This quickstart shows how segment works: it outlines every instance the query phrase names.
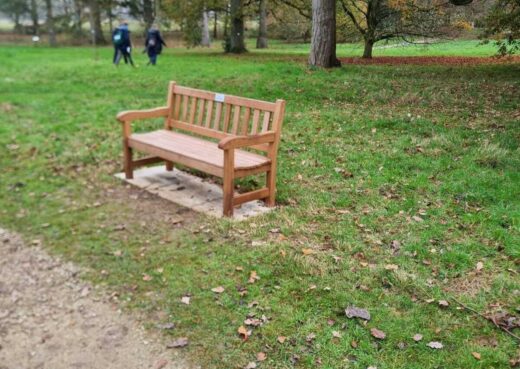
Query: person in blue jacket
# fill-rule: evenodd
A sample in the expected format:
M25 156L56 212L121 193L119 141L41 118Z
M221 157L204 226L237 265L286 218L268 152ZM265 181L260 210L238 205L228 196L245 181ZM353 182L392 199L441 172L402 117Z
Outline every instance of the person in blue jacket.
M145 42L145 50L149 58L149 62L148 65L156 65L157 60L157 56L161 54L162 50L162 47L166 45L160 34L158 27L155 24L148 30Z
M123 56L125 64L130 63L133 67L134 65L131 55L131 51L132 47L130 36L130 32L128 28L128 24L125 20L113 31L112 38L114 48L114 52L113 63L118 66L121 58Z

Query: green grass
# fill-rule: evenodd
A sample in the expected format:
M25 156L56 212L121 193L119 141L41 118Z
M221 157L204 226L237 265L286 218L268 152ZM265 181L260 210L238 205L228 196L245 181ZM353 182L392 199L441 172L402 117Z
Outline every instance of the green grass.
M481 312L503 309L518 316L520 281L520 174L518 97L520 93L520 68L518 64L466 66L347 66L330 71L308 70L300 46L277 46L275 50L235 57L212 51L167 50L156 68L144 68L144 56L136 55L140 68L111 67L111 49L99 49L97 61L93 48L56 49L13 47L0 47L0 225L23 233L27 240L41 239L49 250L89 268L86 277L116 292L123 304L142 313L149 326L170 320L177 323L171 337L188 336L191 342L185 352L204 368L242 368L261 350L269 357L259 368L407 368L509 368L509 360L519 355L518 342L471 312L458 309L451 296ZM268 100L287 99L287 110L280 152L277 201L282 206L274 213L239 223L182 213L187 219L185 227L172 226L168 218L179 208L129 190L111 175L120 170L120 128L114 117L119 110L162 106L169 79L184 85ZM270 319L244 343L236 332L249 312ZM365 325L345 317L343 309L350 304L369 309L373 319ZM385 331L388 338L379 342L369 334L373 326ZM445 348L436 351L425 346L428 341L441 341ZM450 307L442 308L428 299L449 299ZM261 278L252 285L247 282L251 270ZM226 291L216 297L210 288L222 285ZM179 301L186 292L192 295L190 306ZM410 338L418 332L425 338L418 344ZM398 271L384 269L389 263L399 265ZM478 261L485 265L481 273L474 272ZM401 244L397 252L390 247L395 239ZM305 340L309 333L317 334L312 343ZM247 296L238 295L239 287L247 288ZM478 362L470 353L479 352L483 358ZM152 281L142 281L143 273L153 276ZM277 336L287 336L285 343L277 343ZM341 332L341 338L332 338L332 331ZM451 54L459 47L448 45ZM241 182L248 187L256 180ZM303 249L315 250L304 256ZM122 249L120 258L112 253Z

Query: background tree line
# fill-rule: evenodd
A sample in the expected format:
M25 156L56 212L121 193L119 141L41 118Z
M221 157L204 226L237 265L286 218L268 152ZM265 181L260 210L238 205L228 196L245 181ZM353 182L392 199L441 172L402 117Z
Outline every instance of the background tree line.
M360 41L364 43L363 58L371 58L374 44L381 40L400 39L407 42L416 42L421 39L437 39L448 35L453 36L460 30L479 27L484 38L496 38L501 54L515 52L519 49L520 0L486 0L480 1L462 0L348 0L3 0L0 4L0 11L12 20L15 32L37 35L45 33L51 45L56 45L56 33L63 33L78 37L87 37L96 45L109 43L107 32L112 32L120 18L139 20L145 30L155 21L168 27L173 24L179 28L188 47L209 46L211 40L222 39L224 51L234 53L246 52L245 40L248 35L257 37L256 48L268 47L268 34L275 38L295 41L312 42L308 64L325 67L332 67L340 65L335 52L337 42ZM254 23L253 31L246 27Z

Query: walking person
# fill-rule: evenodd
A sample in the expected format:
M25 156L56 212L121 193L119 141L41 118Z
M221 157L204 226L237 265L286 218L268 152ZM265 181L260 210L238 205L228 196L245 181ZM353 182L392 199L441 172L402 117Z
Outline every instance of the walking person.
M128 28L128 23L124 20L113 32L112 37L114 48L114 52L113 63L118 66L121 58L123 56L125 64L130 63L133 67L134 65L131 55L131 48L132 48L130 36L130 32Z
M160 34L160 32L157 25L153 24L148 31L145 42L145 50L149 58L149 61L148 65L156 65L158 55L161 55L163 44L166 48L166 45Z

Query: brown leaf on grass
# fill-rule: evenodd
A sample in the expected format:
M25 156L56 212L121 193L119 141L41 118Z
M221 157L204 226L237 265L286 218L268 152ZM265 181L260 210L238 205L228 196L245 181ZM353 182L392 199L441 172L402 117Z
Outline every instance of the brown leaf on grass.
M261 362L266 360L267 358L267 357L266 353L262 352L258 352L256 356L258 361L260 361Z
M424 219L418 216L413 216L412 219L417 222L424 222Z
M303 255L307 256L308 255L314 254L314 250L310 248L306 248L302 249L302 251Z
M240 326L237 331L242 339L245 341L246 340L251 336L252 332L252 331L247 329L246 327L242 326Z
M476 267L476 271L479 272L484 268L484 266L483 262L479 261L478 263L477 261Z
M243 267L239 266L236 266L235 270L237 271L241 271L239 272L243 271Z
M180 348L184 347L188 345L189 341L187 337L181 337L166 345L167 348Z
M153 277L147 274L143 274L142 280L145 281L150 281L154 278Z
M283 336L278 336L277 339L278 342L282 344L285 342L287 337Z
M432 341L428 343L427 346L433 349L442 349L444 347L442 343L440 342L434 341Z
M263 321L259 319L255 318L246 318L248 319L244 320L244 324L248 326L252 326L256 327L262 325L263 323Z
M438 302L439 306L443 307L447 307L449 306L449 302L445 300L439 300Z
M480 360L481 358L481 354L477 352L472 352L472 355L476 360Z
M332 334L333 338L341 338L342 336L340 332L336 331L332 331Z
M224 292L225 290L226 289L222 286L217 286L219 287L212 288L211 291L215 293L220 294Z
M257 368L257 364L254 362L250 362L243 368L246 369L255 369Z
M418 342L422 340L423 338L424 337L420 334L416 334L412 337L414 341Z
M251 271L250 276L248 281L250 284L255 283L255 281L260 279L261 278L257 275L256 271Z
M385 270L389 270L394 271L399 269L399 266L395 264L389 264L385 265Z
M370 331L372 336L378 339L380 339L382 340L386 338L386 335L383 331L376 328L371 328Z
M113 255L116 257L121 257L123 253L122 250L117 250L113 252Z
M348 318L358 318L363 319L369 321L371 318L370 314L367 309L358 308L354 306L350 306L345 309L345 313Z
M353 340L352 340L350 344L352 348L357 348L358 346L358 345L357 341Z

